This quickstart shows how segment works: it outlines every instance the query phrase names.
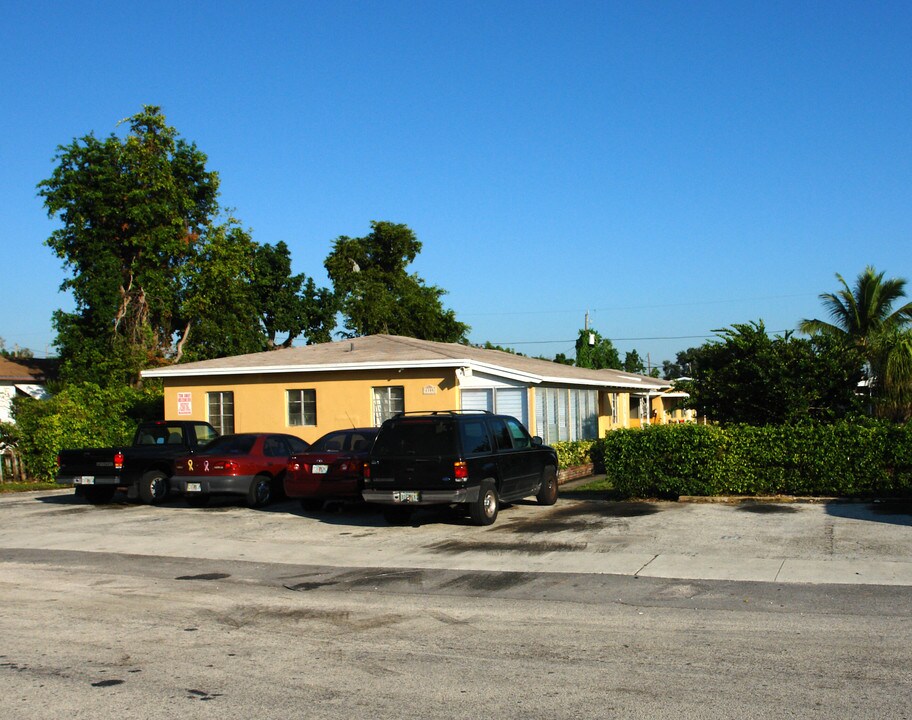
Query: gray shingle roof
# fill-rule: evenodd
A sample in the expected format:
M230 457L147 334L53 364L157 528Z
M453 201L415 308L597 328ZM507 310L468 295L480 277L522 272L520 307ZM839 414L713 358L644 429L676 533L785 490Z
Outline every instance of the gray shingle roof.
M655 378L614 370L591 370L513 354L503 351L486 349L454 343L444 343L390 335L372 335L347 340L181 364L143 372L143 377L187 377L208 375L257 374L264 373L424 367L469 367L476 371L525 379L532 383L548 382L650 390L658 390L670 387L670 383Z

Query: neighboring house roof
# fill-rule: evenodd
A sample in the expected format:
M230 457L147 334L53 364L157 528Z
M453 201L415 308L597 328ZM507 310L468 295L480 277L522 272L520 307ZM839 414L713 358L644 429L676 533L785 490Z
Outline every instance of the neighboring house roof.
M0 381L4 381L16 383L44 383L54 375L56 367L56 360L29 358L18 358L14 360L0 355Z
M670 387L670 383L655 378L614 370L591 370L499 351L452 343L435 342L406 337L380 334L340 341L188 363L143 371L143 377L159 378L300 372L325 372L347 370L363 370L429 368L453 368L503 377L532 384L553 383L595 386L628 390L657 391Z
M14 360L0 355L0 383L4 383L8 387L13 386L20 392L37 399L45 399L49 396L44 386L48 379L54 376L58 365L57 360L51 359L18 358Z

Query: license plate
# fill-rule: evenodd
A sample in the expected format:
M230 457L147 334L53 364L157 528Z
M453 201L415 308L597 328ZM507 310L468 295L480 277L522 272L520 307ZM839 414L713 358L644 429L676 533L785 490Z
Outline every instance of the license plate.
M187 483L187 492L202 492L201 483L195 482Z
M417 503L420 499L420 493L417 491L393 491L393 501L399 503Z
M85 485L91 485L95 484L95 476L78 476L74 478L74 484Z
M326 474L328 471L328 465L322 464L315 464L312 468L313 474Z

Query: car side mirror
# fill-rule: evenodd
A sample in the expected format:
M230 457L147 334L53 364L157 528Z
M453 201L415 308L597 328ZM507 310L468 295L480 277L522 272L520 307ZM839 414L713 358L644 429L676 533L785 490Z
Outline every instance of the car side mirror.
M543 441L542 437L538 436L533 436L532 439L532 445L537 447L543 445Z

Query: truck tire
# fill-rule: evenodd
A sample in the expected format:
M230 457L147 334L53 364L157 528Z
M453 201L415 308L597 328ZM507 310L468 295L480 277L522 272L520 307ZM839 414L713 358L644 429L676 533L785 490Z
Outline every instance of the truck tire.
M162 470L150 470L143 475L139 482L139 495L142 502L147 504L154 505L160 504L166 497L168 492L168 477Z
M549 465L544 468L542 475L542 483L536 498L538 504L547 506L556 504L558 494L558 488L557 473L554 466Z
M271 500L273 495L272 484L272 479L267 475L257 475L252 481L247 494L247 506L250 508L258 508L267 505Z
M473 524L480 526L485 526L493 524L498 514L499 506L499 497L493 480L487 480L482 482L479 492L479 497L475 502L469 503L469 514Z

